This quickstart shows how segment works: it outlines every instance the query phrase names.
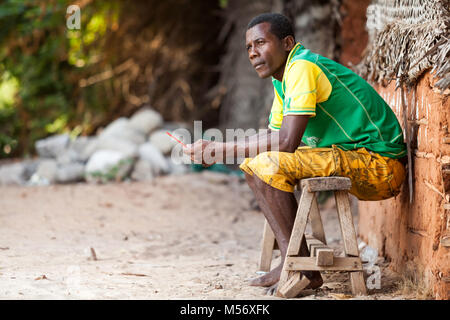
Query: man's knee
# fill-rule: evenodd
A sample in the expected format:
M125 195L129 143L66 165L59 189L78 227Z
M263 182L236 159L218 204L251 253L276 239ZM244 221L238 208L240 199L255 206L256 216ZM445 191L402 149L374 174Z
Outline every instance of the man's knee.
M257 177L258 176L254 174L252 175L246 172L244 172L245 178L247 182L247 183L251 189L255 189L255 188L260 190L263 189L266 184L264 181Z
M258 187L262 181L254 174L252 175L246 172L245 173L245 178L247 182L247 183L251 188L256 187Z
M276 151L270 151L266 152L263 152L257 155L251 162L251 166L254 166L257 171L259 176L271 176L280 173L280 153Z
M244 175L248 185L251 187L254 183L253 176L254 178L254 176L246 172L244 172Z

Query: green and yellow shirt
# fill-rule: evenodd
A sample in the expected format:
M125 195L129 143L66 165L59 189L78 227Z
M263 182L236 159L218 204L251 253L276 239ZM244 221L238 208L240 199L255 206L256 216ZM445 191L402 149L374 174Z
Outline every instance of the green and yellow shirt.
M269 128L276 131L281 128L283 116L288 115L306 115L310 116L302 141L310 147L330 147L334 145L344 150L351 150L363 147L387 157L394 158L400 158L406 155L406 146L404 142L402 129L393 111L374 89L362 78L352 71L336 62L312 52L298 42L288 56L282 81L272 79L274 87L275 95L269 119Z

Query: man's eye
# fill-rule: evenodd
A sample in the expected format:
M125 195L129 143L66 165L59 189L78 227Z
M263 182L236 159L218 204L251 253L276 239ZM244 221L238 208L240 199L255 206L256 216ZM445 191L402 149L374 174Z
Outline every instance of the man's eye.
M261 40L260 40L256 43L259 45L261 45L265 43L265 41Z

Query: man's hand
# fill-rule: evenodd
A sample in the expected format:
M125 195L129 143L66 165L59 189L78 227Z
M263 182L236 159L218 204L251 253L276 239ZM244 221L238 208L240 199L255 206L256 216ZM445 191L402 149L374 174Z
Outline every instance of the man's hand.
M182 150L185 154L189 155L195 164L202 164L203 167L208 167L216 163L215 154L214 142L201 139L194 142L196 143L186 145L186 147Z

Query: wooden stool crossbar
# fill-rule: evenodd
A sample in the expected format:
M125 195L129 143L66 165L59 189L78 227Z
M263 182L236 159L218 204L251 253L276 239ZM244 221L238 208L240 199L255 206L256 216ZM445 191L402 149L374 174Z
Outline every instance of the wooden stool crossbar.
M301 275L300 271L347 271L350 275L351 286L353 295L366 295L367 293L362 270L362 266L349 202L348 191L351 187L350 179L343 177L320 177L304 179L299 182L301 193L296 216L287 251L276 295L287 298L296 297L309 283L308 279ZM315 193L320 191L333 191L335 198L342 239L344 246L345 257L334 257L333 250L327 246L324 230ZM265 221L259 267L261 271L270 271L273 250L277 248L275 238L269 224ZM300 256L300 244L304 236L310 253L310 257ZM311 225L312 235L304 234L308 220Z

